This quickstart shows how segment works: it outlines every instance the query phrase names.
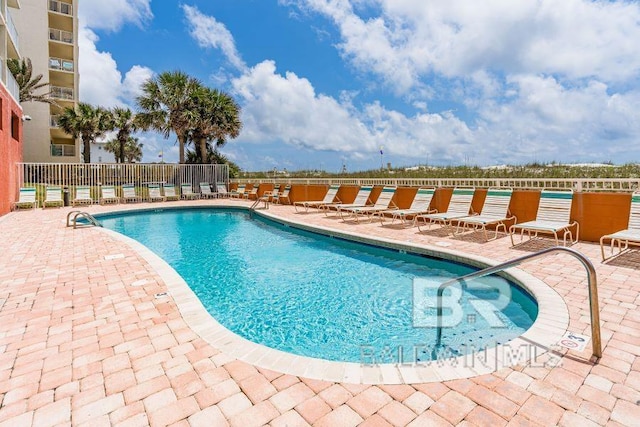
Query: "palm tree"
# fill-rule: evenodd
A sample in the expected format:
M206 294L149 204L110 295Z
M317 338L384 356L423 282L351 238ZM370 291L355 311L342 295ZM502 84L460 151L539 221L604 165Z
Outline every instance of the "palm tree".
M191 127L190 136L194 142L195 148L199 151L200 163L209 163L209 156L207 146L209 142L216 141L216 149L226 144L228 137L233 138L238 136L242 125L240 118L240 108L231 96L219 90L201 86L193 95L193 106L189 113Z
M7 60L7 66L17 82L19 89L19 102L28 102L33 101L51 104L55 102L47 96L51 93L49 92L42 94L34 94L35 91L49 86L49 83L40 83L44 75L39 74L34 77L33 72L32 63L30 58L25 57L21 60L11 58Z
M119 163L124 163L125 159L125 147L132 133L138 129L138 121L136 116L130 109L121 107L115 107L109 111L110 115L110 119L108 125L109 130L118 130L116 139L118 142L118 151L113 153Z
M123 146L118 139L111 140L106 143L104 149L108 152L113 153L116 158L116 163L130 163L139 162L142 158L143 154L142 150L143 144L139 143L137 138L129 136ZM120 151L122 147L124 155L122 160L119 159Z
M90 155L91 143L95 142L95 139L109 129L109 121L110 117L109 111L101 107L95 107L86 103L78 103L77 110L69 107L65 109L58 119L59 126L66 132L70 134L75 138L81 137L83 144L83 158L85 163L91 163Z
M179 145L179 162L184 164L184 149L189 128L189 112L192 102L192 95L197 88L201 87L200 81L180 71L172 72L164 72L155 77L148 80L142 85L142 95L137 98L137 102L141 111L138 115L142 129L154 129L162 133L167 139L171 132L175 132Z

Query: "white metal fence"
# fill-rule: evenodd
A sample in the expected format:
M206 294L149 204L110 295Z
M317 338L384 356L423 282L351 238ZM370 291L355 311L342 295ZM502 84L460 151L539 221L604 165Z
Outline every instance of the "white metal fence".
M133 184L137 187L143 188L151 184L172 184L177 186L187 183L192 184L194 191L198 191L197 185L201 182L207 182L213 184L221 182L228 183L228 166L215 164L195 165L163 164L88 164L48 163L18 163L18 181L17 195L19 187L41 187L44 192L44 187L54 185L71 190L78 185L90 186L95 197L98 193L100 185L109 185L120 186L124 184Z
M290 178L270 179L234 179L233 182L244 183L271 183L290 184L361 185L385 185L419 187L424 186L446 187L469 186L484 188L495 187L529 189L555 188L560 189L572 189L576 191L586 191L630 192L640 189L640 179L611 178L593 179L579 178L571 179L541 178L473 178L466 179L456 178Z

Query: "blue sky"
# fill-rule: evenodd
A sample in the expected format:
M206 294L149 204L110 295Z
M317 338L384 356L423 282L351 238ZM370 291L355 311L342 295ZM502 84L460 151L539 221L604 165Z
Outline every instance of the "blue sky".
M474 165L519 164L537 161L626 163L640 160L640 43L640 7L637 2L568 0L490 0L474 2L463 0L207 0L178 2L141 0L80 3L80 100L107 107L122 105L134 107L140 84L157 73L180 69L232 95L242 107L243 131L221 150L245 170L320 169L339 171L344 163L349 170L372 169L390 161L394 166L467 164ZM168 140L150 131L137 135L144 144L144 162L156 161L161 150L167 162L178 160L174 134Z

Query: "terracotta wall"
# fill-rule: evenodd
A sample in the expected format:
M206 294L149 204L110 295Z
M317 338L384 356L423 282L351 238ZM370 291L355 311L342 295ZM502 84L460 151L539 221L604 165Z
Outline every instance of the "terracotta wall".
M627 227L631 200L631 195L627 193L574 193L574 198L572 206L571 219L577 221L580 225L580 240L598 242L602 235L609 234ZM514 190L510 205L510 212L517 217L517 222L521 223L535 219L540 197L540 190ZM313 185L293 184L289 196L292 203L296 201L315 200L322 200L329 187L325 185ZM409 208L418 189L417 187L398 187L392 201L401 209ZM446 211L454 188L437 188L430 206L441 212ZM360 189L358 185L341 185L336 195L342 203L352 203ZM481 212L488 189L477 188L471 205L474 212ZM375 186L371 193L371 201L375 202L383 186ZM258 195L273 189L273 184L260 184ZM236 188L238 184L230 183L230 189ZM284 184L279 187L284 190Z
M18 181L16 164L22 161L22 154L23 150L22 143L23 123L21 119L23 114L21 108L8 93L5 87L0 84L0 216L9 212L12 204L17 200L17 191Z

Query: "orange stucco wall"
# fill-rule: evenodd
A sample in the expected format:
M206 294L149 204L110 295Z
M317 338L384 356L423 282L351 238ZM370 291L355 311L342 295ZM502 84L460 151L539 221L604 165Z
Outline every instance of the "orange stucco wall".
M572 207L571 218L580 224L580 240L597 242L602 235L609 234L627 227L631 198L629 193L584 192L586 193L575 193ZM518 189L513 192L510 205L510 212L517 217L517 222L521 223L535 219L540 197L540 190L522 190ZM322 200L328 189L327 185L315 185L293 184L289 194L291 202L309 200ZM417 187L398 187L392 201L401 209L409 208L418 189ZM446 211L454 188L437 188L430 206L441 212ZM356 185L341 185L337 193L337 197L343 203L353 203L360 187ZM476 188L472 204L473 212L480 213L487 193L487 189ZM383 186L375 186L371 193L370 201L375 202ZM259 194L273 189L273 184L260 184ZM232 183L229 188L236 188L236 184ZM283 189L284 185L279 186Z
M23 123L21 119L22 115L22 109L13 99L8 93L5 87L0 84L0 184L0 215L4 215L10 211L11 205L17 198L17 163L22 161L22 132ZM15 128L12 133L12 117Z

